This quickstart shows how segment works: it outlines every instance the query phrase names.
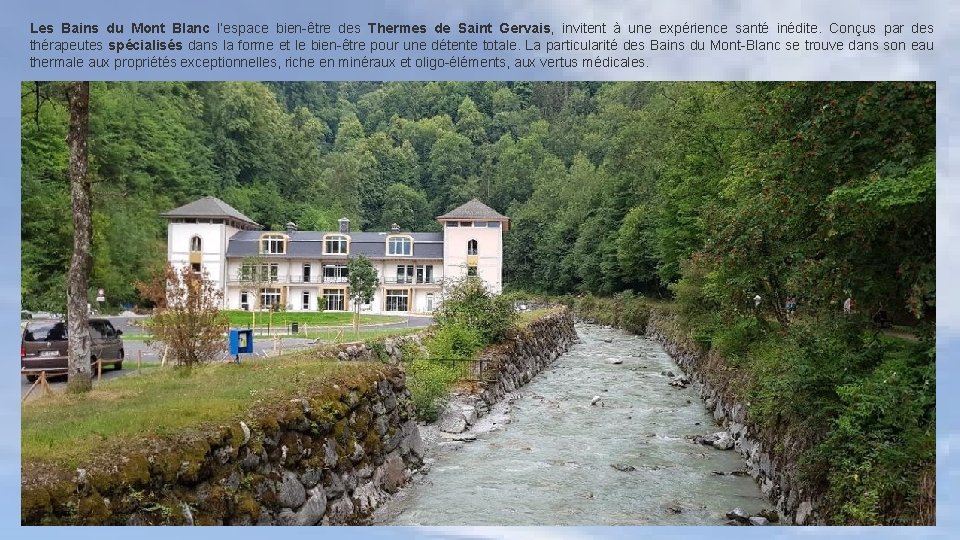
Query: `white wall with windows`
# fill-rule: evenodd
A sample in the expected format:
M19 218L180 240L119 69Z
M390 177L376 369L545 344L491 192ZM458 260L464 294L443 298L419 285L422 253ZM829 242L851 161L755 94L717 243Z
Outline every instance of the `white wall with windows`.
M243 259L231 259L228 265L229 275L225 306L231 309L252 309L275 303L283 302L284 309L291 311L348 311L352 309L348 289L349 275L346 261L325 259L312 260L275 258L264 256L255 266L245 265ZM437 308L440 300L440 282L443 277L443 260L398 258L371 260L381 282L371 302L360 307L362 311L370 313L425 313ZM267 291L254 291L254 283Z
M446 276L454 279L470 275L475 275L481 278L492 293L502 292L502 275L503 223L498 221L458 220L444 222L444 272Z
M221 289L227 281L226 268L224 257L229 237L236 233L238 229L222 223L190 223L170 222L168 226L167 251L167 259L174 268L189 266L201 272L206 272L210 278Z

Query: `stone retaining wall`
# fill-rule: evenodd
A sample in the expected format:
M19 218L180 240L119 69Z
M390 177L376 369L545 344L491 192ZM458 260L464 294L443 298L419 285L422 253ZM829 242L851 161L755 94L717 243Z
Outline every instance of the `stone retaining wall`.
M73 472L51 470L22 481L21 519L23 524L146 525L150 524L221 525L302 525L359 523L410 479L411 472L422 464L423 446L401 368L385 365L372 376L348 387L332 385L270 408L270 412L190 438L154 442L153 447L129 451L119 463L93 464Z
M565 306L528 324L505 342L486 349L477 357L484 369L479 383L469 391L455 394L447 405L438 422L439 429L447 433L461 433L489 412L491 406L508 394L528 383L532 378L552 363L577 340L572 316Z

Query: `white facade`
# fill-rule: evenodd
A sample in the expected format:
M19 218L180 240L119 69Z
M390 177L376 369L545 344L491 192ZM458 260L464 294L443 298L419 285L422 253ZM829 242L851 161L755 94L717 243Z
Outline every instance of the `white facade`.
M482 279L491 292L498 294L502 291L502 254L503 242L502 237L503 229L500 221L463 220L452 220L444 222L444 271L446 276L457 279L474 273Z
M186 223L170 222L168 226L167 256L170 263L176 268L191 265L200 265L199 269L208 273L209 277L222 291L227 279L227 269L225 256L227 248L227 242L239 229L225 223ZM199 251L194 248L200 247Z
M349 311L354 308L349 296L348 277L340 275L331 276L324 272L326 266L337 269L346 265L346 260L314 259L273 259L264 255L261 260L268 267L266 280L255 283L241 279L244 258L231 258L226 261L227 274L224 307L231 309L254 309L263 303L257 303L253 295L255 289L277 291L281 303L286 311ZM443 260L399 259L370 260L378 275L380 283L371 302L360 307L362 311L373 313L397 312L410 313L429 313L439 305L443 265ZM388 297L406 296L406 309L402 309L404 302L401 298L394 300L395 305L388 306ZM310 269L305 275L305 267Z
M360 254L369 257L381 281L371 302L360 307L362 311L372 313L431 313L442 301L441 283L445 278L458 279L468 275L478 275L493 294L502 292L502 267L503 233L510 222L475 199L438 219L443 226L442 233L350 232L348 219L340 220L340 232L297 231L291 222L287 231L260 231L258 225L219 199L208 197L163 214L168 218L168 261L175 267L191 266L198 271L205 271L223 293L223 306L228 309L254 309L268 305L278 305L289 311L352 311L345 268L349 257ZM335 235L347 237L347 253L328 252L326 241ZM250 278L251 269L243 267L254 263L261 267L255 280ZM278 242L275 249L265 237Z

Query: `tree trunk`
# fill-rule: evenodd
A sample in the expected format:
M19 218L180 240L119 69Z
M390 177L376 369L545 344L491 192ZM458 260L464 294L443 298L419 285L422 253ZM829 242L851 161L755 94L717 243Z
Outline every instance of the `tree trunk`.
M354 312L353 323L355 336L355 340L359 338L359 325L360 299L354 299Z
M69 175L71 190L74 231L74 245L68 275L67 296L68 352L68 392L87 392L92 386L90 361L91 353L91 341L88 322L88 290L92 264L91 253L92 227L90 194L91 190L88 175L89 82L70 82L67 89L67 97L70 115L67 141L69 148Z

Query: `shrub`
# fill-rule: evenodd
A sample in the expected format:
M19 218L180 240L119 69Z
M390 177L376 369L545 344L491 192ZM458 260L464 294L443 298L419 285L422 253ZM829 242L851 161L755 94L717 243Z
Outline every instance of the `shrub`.
M146 326L153 338L146 343L161 342L176 361L176 365L190 367L222 358L227 348L225 335L228 325L228 318L219 309L221 293L205 272L201 274L195 273L187 265L178 271L168 264L161 272L148 282L136 282L141 295L157 304L153 316Z
M710 341L712 348L728 359L732 360L736 357L741 357L746 355L753 344L761 341L770 329L765 320L754 317L742 317L715 332Z
M440 329L427 341L426 345L431 357L436 358L470 358L484 345L478 331L459 324L451 324Z
M510 301L506 298L490 293L479 278L467 277L461 280L452 281L444 286L443 301L439 308L434 312L434 320L441 329L452 326L459 326L475 330L480 337L484 345L494 343L503 339L516 322L517 316Z
M646 328L650 318L650 307L644 302L642 298L635 298L628 301L624 302L619 312L620 326L627 331L638 334L642 334L646 332Z
M449 387L459 378L459 371L455 365L423 357L413 359L405 364L407 379L407 385L416 408L418 419L430 422L436 420L446 398Z
M884 524L905 525L918 523L914 509L922 496L920 480L930 463L935 463L935 399L933 389L935 382L934 365L917 362L894 354L868 376L838 388L841 409L824 441L813 450L805 462L806 470L813 480L826 481L828 486L826 501L833 522L865 525Z

